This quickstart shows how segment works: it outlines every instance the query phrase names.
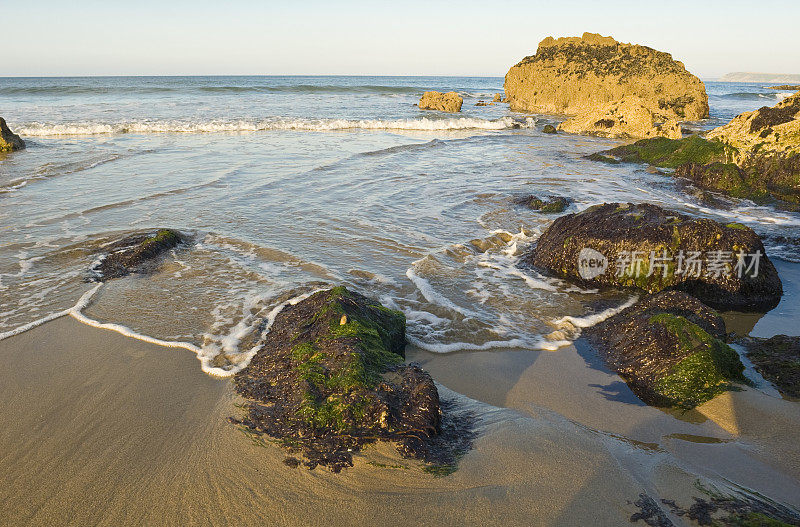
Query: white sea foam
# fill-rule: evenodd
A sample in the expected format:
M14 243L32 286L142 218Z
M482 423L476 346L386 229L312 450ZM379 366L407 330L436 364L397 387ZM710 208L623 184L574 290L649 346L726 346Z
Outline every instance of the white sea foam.
M607 309L601 312L581 317L566 316L552 322L557 326L561 326L565 324L569 324L580 329L591 327L632 306L638 301L639 297L634 296L618 307Z
M267 315L265 327L258 344L245 353L238 353L237 346L242 337L249 333L256 325L250 326L246 324L238 324L230 334L223 347L236 356L236 362L224 367L214 366L213 362L215 358L221 351L220 346L214 345L201 347L188 342L163 340L140 333L120 324L97 321L83 314L83 310L89 305L95 294L99 291L103 284L99 283L81 296L75 305L68 309L53 313L24 325L0 334L0 340L15 336L54 320L66 316L71 316L78 321L93 327L113 331L127 337L163 347L184 349L194 352L201 363L201 370L209 374L221 377L229 377L246 367L259 348L264 338L274 323L277 316L286 306L295 304L314 294L317 290L294 297L281 303L272 309Z
M563 347L571 345L572 341L564 340L552 341L542 338L538 338L531 341L519 338L502 341L490 341L479 344L464 342L443 343L433 342L426 342L412 335L407 335L408 342L421 349L434 353L439 353L444 354L459 351L483 351L492 349L515 348L530 350L555 351Z
M492 120L472 117L397 119L392 120L374 119L359 120L345 119L303 119L278 117L260 120L243 120L229 121L221 120L199 121L166 120L160 121L135 121L120 123L109 123L87 122L57 124L36 122L20 125L16 131L22 136L37 137L82 135L168 133L248 132L276 130L321 131L330 131L356 129L379 130L439 131L476 129L485 130L502 130L516 128L532 128L536 122L532 117L523 120L505 117Z
M437 292L428 281L417 274L412 267L406 271L406 275L417 288L425 299L429 302L451 310L461 314L467 317L476 317L475 313L468 310L457 305L444 296Z

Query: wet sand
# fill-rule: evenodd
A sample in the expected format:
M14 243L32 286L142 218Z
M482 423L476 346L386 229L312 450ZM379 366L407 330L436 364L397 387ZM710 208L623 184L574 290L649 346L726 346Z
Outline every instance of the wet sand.
M286 454L272 443L256 444L224 419L238 412L230 381L205 375L191 352L148 344L65 317L0 342L4 366L0 374L0 452L2 523L7 525L256 524L285 525L419 524L444 525L626 525L640 492L669 499L690 500L698 476L728 480L797 506L800 494L797 444L792 439L800 421L797 405L750 390L719 398L680 418L640 404L615 376L592 364L589 353L573 346L553 353L506 351L439 355L410 351L442 384L444 397L457 397L461 406L479 415L478 438L453 475L438 478L424 471L420 463L399 458L390 444L379 444L356 456L354 467L336 475L324 469L292 469L281 463ZM446 386L483 402L455 395Z
M194 356L184 350L166 349L86 326L67 316L1 342L0 353L6 363L0 374L2 416L0 420L0 460L2 521L8 525L253 524L290 525L409 524L481 524L536 525L615 524L636 510L627 501L636 499L643 486L621 468L602 440L589 434L576 434L546 420L532 420L510 411L474 406L484 417L480 437L455 474L439 479L423 471L418 463L398 458L390 445L381 444L356 457L355 467L337 475L324 470L291 469L283 464L284 452L275 445L258 446L224 420L237 410L229 381L203 375Z

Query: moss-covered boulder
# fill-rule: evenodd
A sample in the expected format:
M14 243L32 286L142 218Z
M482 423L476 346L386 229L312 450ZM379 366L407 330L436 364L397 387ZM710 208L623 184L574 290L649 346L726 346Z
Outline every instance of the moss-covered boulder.
M12 132L7 125L5 120L0 116L0 152L9 152L26 148L25 147L25 143L20 137Z
M177 231L170 229L160 229L154 232L136 234L125 238L106 247L109 251L92 269L95 279L101 281L124 276L133 273L142 273L150 271L157 265L158 258L166 252L184 241L184 236Z
M709 219L698 219L649 204L630 204L612 203L594 206L582 212L558 217L540 237L536 245L522 260L527 263L563 277L587 284L635 288L651 293L667 289L683 290L715 308L754 311L765 311L777 305L782 295L782 285L775 267L767 257L761 239L748 227L736 223L722 224Z
M548 124L543 127L542 132L546 134L556 134L559 132L558 131L555 126L551 124Z
M424 110L434 110L455 113L460 112L463 104L463 98L456 92L449 92L445 93L434 91L428 91L423 94L418 104L419 109Z
M666 291L649 297L588 330L585 334L596 347L607 366L619 374L639 398L651 405L690 408L702 403L731 388L733 384L747 382L743 375L744 367L735 351L725 343L725 324L719 315L696 299L682 292Z
M747 351L747 356L761 375L776 386L781 393L790 397L800 398L800 337L794 336L779 335L768 339L749 338L742 341Z
M572 200L568 198L560 196L550 196L542 198L531 195L527 195L514 198L514 203L543 213L559 213L563 212L572 204Z
M237 392L247 399L247 416L237 422L258 433L263 433L280 441L294 453L305 457L307 466L325 465L336 471L352 463L352 453L367 443L379 440L395 441L402 455L426 458L430 455L427 440L439 434L441 423L439 395L431 377L416 365L402 365L405 345L405 318L402 313L385 308L378 303L342 286L330 290L319 292L296 304L287 306L276 318L263 345L256 353L249 365L234 377Z

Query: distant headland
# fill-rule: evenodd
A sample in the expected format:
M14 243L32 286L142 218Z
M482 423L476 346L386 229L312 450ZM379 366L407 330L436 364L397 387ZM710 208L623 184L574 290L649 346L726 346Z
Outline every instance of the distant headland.
M754 82L777 83L800 83L800 74L777 74L765 73L743 72L734 72L723 75L719 80L723 82Z

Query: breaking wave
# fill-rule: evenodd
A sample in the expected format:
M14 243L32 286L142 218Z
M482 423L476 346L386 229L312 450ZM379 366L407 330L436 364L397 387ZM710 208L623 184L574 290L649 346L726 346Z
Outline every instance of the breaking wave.
M234 121L214 120L196 122L175 120L151 121L135 121L120 123L87 122L56 124L35 122L22 125L15 131L24 137L118 134L244 132L279 130L311 131L364 130L402 130L419 131L478 130L502 130L520 128L532 128L536 121L532 118L518 119L507 117L492 120L472 117L399 119L390 120L376 119L357 120L347 119L302 119L277 117L260 120L238 120Z

